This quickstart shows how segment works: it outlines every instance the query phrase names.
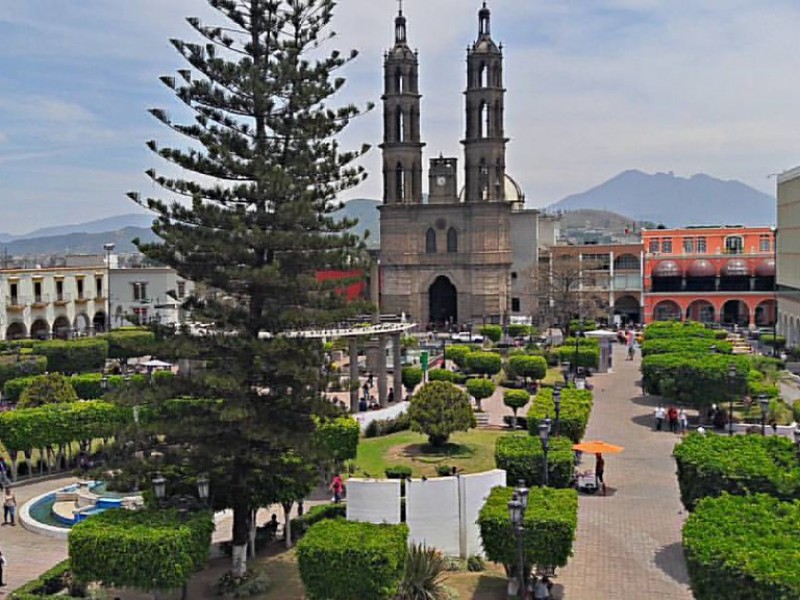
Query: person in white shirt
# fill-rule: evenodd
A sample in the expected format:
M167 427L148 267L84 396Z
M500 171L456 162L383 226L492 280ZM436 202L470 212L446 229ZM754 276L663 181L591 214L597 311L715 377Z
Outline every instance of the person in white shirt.
M681 434L686 434L688 427L688 417L686 413L685 409L681 408L678 414L679 430Z
M659 405L655 410L654 417L655 415L655 427L656 431L661 431L666 416L666 412L663 406Z

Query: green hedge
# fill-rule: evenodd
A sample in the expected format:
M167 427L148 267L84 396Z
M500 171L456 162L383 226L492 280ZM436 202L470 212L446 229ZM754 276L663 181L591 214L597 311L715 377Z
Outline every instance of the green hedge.
M69 560L64 560L41 575L18 588L8 596L8 600L74 600L86 598L80 589L73 590L81 595L67 595L63 592L69 585L71 569ZM79 588L83 587L74 582L72 587Z
M439 368L431 369L428 373L428 381L444 381L457 384L465 382L465 375L451 371L447 369Z
M589 369L597 369L599 365L599 347L580 343L576 354L574 341L572 345L564 345L554 348L553 352L557 358L559 363L570 362L571 366L574 366L577 358L577 366Z
M670 353L692 353L707 354L712 352L712 346L718 354L732 354L733 345L729 342L721 341L709 338L703 338L684 337L675 339L665 338L648 339L644 341L641 346L642 356Z
M527 573L532 565L564 567L572 553L577 523L577 491L573 489L559 489L535 487L530 489L527 508L524 520L523 546ZM503 564L508 572L517 571L513 567L517 562L517 544L510 520L507 504L512 499L513 489L506 487L496 487L491 492L478 517L478 524L486 557L491 561Z
M561 396L561 404L559 424L560 434L570 439L575 443L580 442L583 437L591 411L593 402L592 392L588 390L580 390L571 387L562 389ZM549 416L555 426L555 405L553 401L553 388L540 388L527 415L527 424L531 435L538 437L538 430L539 422Z
M47 370L47 361L46 357L40 356L32 356L18 359L16 355L11 356L0 356L0 385L4 385L7 381L22 377L32 376L45 373Z
M293 538L298 538L305 534L310 527L323 520L342 518L346 518L346 505L342 503L328 503L330 504L317 505L312 507L302 515L291 520L291 530Z
M108 343L108 357L114 359L127 359L152 354L155 340L155 335L151 330L135 327L116 329L102 336Z
M97 514L73 527L69 536L69 555L74 576L81 581L102 581L106 586L131 587L143 590L167 590L181 587L193 574L204 566L208 557L214 525L211 512L191 513L183 519L176 510L111 510Z
M460 368L464 369L467 365L467 357L474 349L471 345L455 344L446 346L445 351L445 358L454 362Z
M298 566L308 600L388 600L394 598L403 577L407 549L408 529L405 525L374 524L348 521L339 519L322 521L311 527L297 545Z
M70 443L76 441L106 437L110 437L116 433L122 425L132 420L132 410L101 401L87 401L63 404L54 404L28 409L18 409L0 413L0 441L13 456L18 452Z
M768 495L759 494L745 497L729 496L703 499L683 527L683 545L693 593L696 600L768 600L800 598L800 569L797 564L800 553L800 502L783 502Z
M716 339L716 334L714 330L706 328L703 324L690 321L681 322L675 321L664 321L662 322L656 322L646 326L644 330L644 334L645 340L650 340L658 338L707 338Z
M477 374L486 375L494 375L500 372L502 368L502 358L499 354L492 352L475 351L468 354L466 358L467 366L470 371Z
M83 400L101 399L105 394L102 385L103 374L99 373L84 373L70 376L69 381L79 398ZM6 399L12 402L17 402L23 391L33 383L39 377L31 376L9 380L3 386L3 394ZM120 375L114 375L108 376L108 390L121 389L127 385L139 389L147 385L150 380L147 375L139 374L134 374L129 376L127 383L124 377ZM153 382L157 384L172 379L175 375L170 371L155 371L153 375Z
M543 485L543 452L540 438L527 435L509 435L498 438L495 445L495 461L497 468L507 470L507 482L514 485L520 480L524 480L527 486L532 487ZM548 486L555 488L567 488L572 486L574 479L575 456L572 447L573 441L564 437L551 437L549 442L548 459Z
M706 355L696 354L673 353L649 355L643 359L641 366L645 388L649 393L660 395L679 403L701 408L727 401L732 392L737 399L742 396L746 388L746 379L750 369L749 359L745 356L710 354ZM729 382L728 373L729 365L736 365L737 376L733 382Z
M98 337L75 340L53 340L38 342L33 346L34 354L45 356L47 360L47 370L56 371L68 374L103 370L106 361L109 345L107 340Z
M483 336L493 342L496 343L500 341L503 335L503 330L502 326L498 325L484 325L479 328L479 334Z
M800 461L793 443L787 438L772 436L765 437L759 435L733 436L704 435L692 433L675 446L673 453L677 464L677 473L682 502L688 510L692 510L703 497L718 496L724 492L740 495L764 492L785 500L800 499Z
M762 334L759 336L759 340L762 344L775 347L775 348L780 349L784 348L786 344L786 340L784 336L775 336L771 334Z
M544 379L547 373L547 363L544 357L524 354L516 354L509 357L506 364L506 371L509 377L520 377L538 380Z

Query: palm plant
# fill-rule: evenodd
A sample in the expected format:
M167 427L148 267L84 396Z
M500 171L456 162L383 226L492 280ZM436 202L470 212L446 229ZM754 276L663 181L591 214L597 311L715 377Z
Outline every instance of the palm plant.
M446 560L442 553L434 548L430 548L422 544L414 544L409 547L405 567L404 577L395 600L448 600L449 594L443 584L446 568Z

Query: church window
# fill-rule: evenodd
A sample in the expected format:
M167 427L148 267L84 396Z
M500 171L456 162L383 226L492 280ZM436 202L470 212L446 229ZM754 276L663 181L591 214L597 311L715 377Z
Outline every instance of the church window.
M404 88L405 84L404 77L400 69L397 69L395 73L395 88L397 93L400 94L404 93Z
M447 253L454 253L458 252L458 235L455 229L451 227L448 231L447 236Z
M406 199L405 176L405 170L400 162L397 165L395 174L396 174L396 199L398 202L402 202Z
M511 308L512 312L517 313L521 312L521 306L520 299L518 298L511 298Z
M481 104L480 115L480 129L479 138L485 138L491 136L490 124L490 109L488 104L484 102Z
M487 65L485 63L481 63L479 67L478 76L478 87L482 88L487 87L488 71Z
M437 252L436 243L436 234L434 228L429 228L426 233L425 250L427 254L432 254Z
M488 199L489 179L489 170L485 163L484 159L481 159L481 163L479 169L479 184L480 198L484 200Z
M398 107L396 110L396 128L397 134L396 138L398 142L406 142L405 129L406 124L405 121L405 115L401 108Z

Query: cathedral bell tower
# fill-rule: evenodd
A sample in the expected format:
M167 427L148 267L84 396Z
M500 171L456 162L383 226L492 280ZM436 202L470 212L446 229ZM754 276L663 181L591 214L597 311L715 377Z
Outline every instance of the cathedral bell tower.
M478 14L479 26L477 41L467 51L466 134L463 141L465 156L465 202L500 202L505 200L505 148L509 138L504 138L504 110L503 63L502 46L498 47L492 39L490 29L490 12L485 1Z
M383 160L384 204L422 204L422 149L424 145L420 140L420 96L418 86L418 56L407 45L406 19L401 8L395 20L395 44L384 56L383 131L383 142L380 146Z

